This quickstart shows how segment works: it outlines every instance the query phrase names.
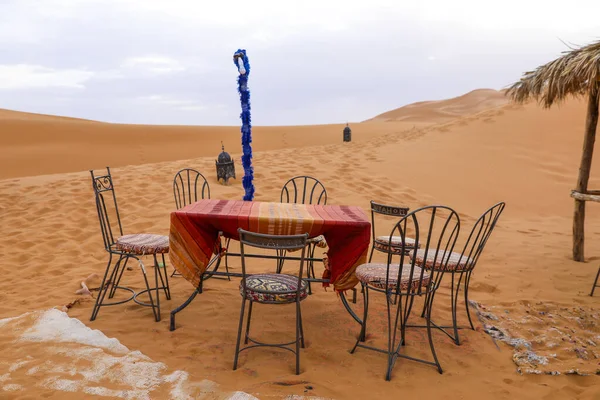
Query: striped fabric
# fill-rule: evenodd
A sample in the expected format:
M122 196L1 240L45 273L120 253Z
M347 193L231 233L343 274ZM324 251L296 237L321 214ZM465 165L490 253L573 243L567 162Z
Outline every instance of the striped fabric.
M329 277L336 290L341 291L353 288L359 282L354 274L355 267L366 261L370 238L370 223L362 208L351 206L321 205L308 205L289 203L256 202L206 199L189 205L171 213L169 257L174 268L196 287L200 277L204 272L218 241L218 232L222 231L225 237L238 240L238 228L259 233L283 235L308 233L310 237L324 236L329 248L328 253L330 269L325 271L324 278Z

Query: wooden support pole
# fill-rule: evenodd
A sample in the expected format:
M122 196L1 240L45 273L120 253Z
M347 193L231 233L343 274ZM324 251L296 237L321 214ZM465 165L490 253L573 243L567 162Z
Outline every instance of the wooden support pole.
M596 131L598 120L599 92L597 83L590 91L588 101L587 113L584 139L582 156L579 171L575 192L582 194L586 193L590 174L594 146ZM573 259L580 262L584 261L584 236L585 214L585 199L575 197L575 201L573 225Z

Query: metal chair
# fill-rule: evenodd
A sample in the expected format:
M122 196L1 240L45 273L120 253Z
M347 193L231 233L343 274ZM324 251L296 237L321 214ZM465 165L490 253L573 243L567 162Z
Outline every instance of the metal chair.
M180 209L201 199L210 199L210 187L208 181L199 171L191 168L185 168L176 173L173 180L173 190L176 207L176 209ZM225 251L225 267L227 272L229 272L227 257L227 252L230 240L226 238L225 246L221 246ZM171 277L176 276L182 276L175 270L171 273ZM211 271L206 272L215 272L220 264L215 264L215 268ZM213 275L207 274L206 280ZM226 279L231 280L228 274Z
M409 208L382 204L371 201L371 208L372 244L368 262L372 262L373 255L376 250L385 254L389 253L391 251L398 253L400 249L401 238L396 236L390 239L387 235L380 236L376 236L376 215L387 217L399 218L407 215ZM414 239L406 238L406 249L407 253L411 249L410 244L412 241L414 244Z
M427 271L419 267L412 255L420 243L424 243L425 254L444 267L448 263L448 256L453 250L460 228L460 222L458 214L450 208L442 206L429 206L415 210L403 217L396 223L389 236L390 242L395 235L400 238L399 251L390 246L387 255L387 263L369 263L358 266L355 273L363 288L364 314L359 335L351 353L355 352L358 347L372 350L387 354L388 358L385 379L390 380L393 367L399 357L436 366L439 373L443 371L436 354L432 337L431 313L435 292L439 286L444 270ZM407 345L406 336L407 322L410 315L415 297L423 297L425 302L425 316L427 323L426 327L433 360L420 359L404 354L400 350ZM387 348L376 348L365 344L369 305L371 291L385 295L387 310L387 323L388 343ZM409 236L414 238L414 243L406 240Z
M313 177L307 176L297 176L288 180L284 185L281 192L281 202L287 203L310 204L321 204L326 205L327 201L327 193L325 187L320 181Z
M133 234L123 235L123 231L112 178L109 167L107 167L106 175L95 176L93 170L90 170L95 198L96 206L105 248L109 255L109 259L99 292L92 313L90 320L95 320L101 307L122 304L133 300L139 305L151 307L156 321L160 321L160 299L159 290L163 290L168 301L171 297L164 254L169 252L169 241L168 236L149 234ZM122 277L130 258L137 260L143 275L146 289L136 293L133 289L119 286ZM150 288L147 277L146 269L140 257L152 255L154 261L155 281L155 288ZM109 303L103 303L108 292L108 299L113 298L117 290L129 291L132 295L128 299ZM150 303L139 301L138 296L143 293L148 293ZM116 264L111 268L113 256L118 257ZM151 293L156 290L156 304ZM162 266L157 259L159 253L162 259Z
M205 177L197 170L189 168L185 168L177 172L173 181L173 191L177 210L200 199L210 199L210 187Z
M238 357L240 352L255 347L275 347L288 350L296 354L296 374L300 374L300 347L304 348L304 337L302 323L300 302L307 297L307 282L302 279L303 267L307 244L308 234L296 235L269 235L249 232L239 228L239 234L242 270L242 279L240 283L240 292L242 300L233 369L236 370L238 365ZM284 343L270 344L260 342L250 338L249 333L253 306L254 302L265 304L296 304L296 337L294 341ZM264 249L287 250L302 250L298 276L278 273L274 274L247 274L245 251L246 246ZM240 349L240 345L246 301L250 301L249 305L244 344L253 343ZM295 349L288 347L295 344Z
M284 185L281 191L280 198L280 202L285 203L311 204L322 205L326 205L327 201L327 193L323 184L315 178L310 176L297 176L288 180ZM318 236L314 238L309 238L307 242L308 247L308 256L311 260L307 262L307 278L316 278L314 271L314 264L312 260L317 247L324 248L328 246L323 236ZM285 256L287 252L284 250L277 253L279 257L277 264L277 273L281 272L285 260ZM309 283L309 295L311 292L311 288Z
M505 206L505 202L499 202L491 207L482 214L475 223L461 252L451 252L446 263L442 265L433 262L430 255L425 256L425 250L420 249L413 253L419 266L427 271L444 269L443 270L451 275L451 303L452 327L445 327L434 325L454 341L456 345L460 345L459 330L457 319L457 310L458 300L461 283L463 284L465 306L469 322L471 329L475 329L470 314L468 294L469 285L472 273ZM446 331L446 328L453 328L453 334ZM424 308L422 316L426 313Z

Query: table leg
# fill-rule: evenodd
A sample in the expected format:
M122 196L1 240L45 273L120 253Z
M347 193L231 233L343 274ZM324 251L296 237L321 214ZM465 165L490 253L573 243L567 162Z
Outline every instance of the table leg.
M170 318L170 331L174 331L175 329L175 314L181 311L189 305L194 299L197 295L198 294L202 293L202 285L203 281L201 277L201 279L199 285L196 289L192 294L185 302L175 309L171 311Z
M349 314L350 314L355 321L360 325L362 325L362 321L358 316L352 309L349 304L347 300L344 292L340 292L340 297L344 306ZM356 290L354 290L354 300L356 295Z

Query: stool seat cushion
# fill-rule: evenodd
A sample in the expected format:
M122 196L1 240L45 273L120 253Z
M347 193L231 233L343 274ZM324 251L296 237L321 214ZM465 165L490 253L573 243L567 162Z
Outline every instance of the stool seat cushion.
M150 234L130 234L119 237L116 242L116 249L120 251L137 255L143 255L165 253L169 252L169 236Z
M425 260L425 250L419 248L414 255L416 264L428 270L434 269L435 271L442 270L446 272L458 272L463 271L471 266L472 260L468 257L455 252L446 252L440 249L437 255L437 259L433 260L436 258L436 249L429 249Z
M402 240L401 236L392 236L390 243L390 236L379 236L375 238L374 245L375 248L384 252L390 252L396 254L400 254L402 250ZM405 242L404 249L405 253L415 248L415 240L406 236L404 242Z
M286 303L295 302L296 298L296 292L298 288L298 277L286 274L254 274L246 277L246 291L245 295L248 300L264 303ZM300 291L300 301L307 297L307 290L308 286L306 281L302 280ZM240 282L239 290L241 295L244 296L243 289L243 282Z
M386 275L388 272L388 268L387 264L381 263L370 263L361 265L356 268L355 274L359 281L374 287L382 289L386 289ZM423 278L421 279L422 269L416 266L413 269L412 280L410 275L411 269L411 264L405 264L402 269L402 273L400 285L400 290L404 291L408 291L410 286L410 291L417 291L419 287L426 287L430 282L430 274L426 271L423 272ZM388 289L395 289L397 284L399 269L399 265L389 265Z

